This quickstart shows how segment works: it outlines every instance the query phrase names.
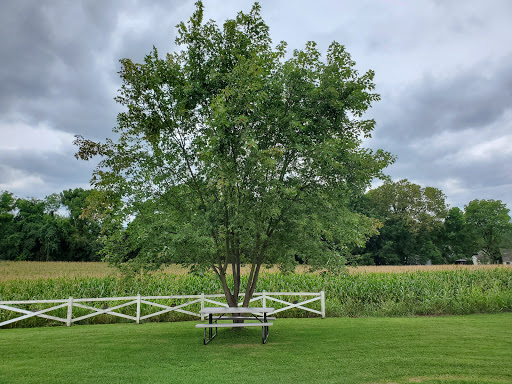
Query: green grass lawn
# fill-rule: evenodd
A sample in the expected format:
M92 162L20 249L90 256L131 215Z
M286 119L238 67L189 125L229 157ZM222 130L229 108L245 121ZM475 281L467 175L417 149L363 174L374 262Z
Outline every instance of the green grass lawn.
M512 383L512 313L502 314L443 317L383 318L277 319L271 328L268 344L261 345L261 328L249 328L241 330L220 329L217 337L207 346L202 345L202 330L194 328L195 322L93 325L18 329L0 329L0 383L258 383Z

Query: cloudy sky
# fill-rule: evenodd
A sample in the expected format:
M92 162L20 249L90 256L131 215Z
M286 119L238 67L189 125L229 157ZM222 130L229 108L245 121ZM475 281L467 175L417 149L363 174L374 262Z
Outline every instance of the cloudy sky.
M323 53L333 39L344 44L356 62L359 72L375 69L377 90L383 98L367 115L377 120L377 128L367 146L389 150L399 158L387 171L394 180L406 178L423 186L433 186L443 190L450 205L462 207L472 199L500 199L512 209L512 25L512 1L506 0L417 0L349 0L261 0L262 14L270 29L274 43L285 40L290 50L303 47L306 41L315 40ZM117 73L120 68L119 59L126 57L138 62L156 45L161 53L175 51L175 27L178 22L188 19L194 10L194 1L179 0L73 0L2 0L0 7L0 190L8 190L17 196L42 198L49 194L76 187L88 188L94 163L75 160L72 142L76 133L94 140L102 140L111 135L119 108L113 100L121 84ZM249 11L253 1L205 0L205 16L221 23L241 10Z

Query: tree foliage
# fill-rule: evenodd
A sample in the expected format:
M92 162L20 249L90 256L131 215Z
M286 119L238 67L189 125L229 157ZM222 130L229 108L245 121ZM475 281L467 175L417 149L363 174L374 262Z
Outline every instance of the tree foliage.
M106 240L105 253L109 261L136 269L181 260L198 268L212 268L220 278L229 304L236 305L240 286L240 264L247 263L252 266L245 289L245 306L255 290L260 267L267 262L288 263L297 253L311 265L338 266L351 245L363 245L368 236L376 232L377 222L347 209L347 200L361 194L373 179L393 160L391 155L381 150L374 152L361 146L362 137L369 137L376 123L361 116L379 96L374 93L373 71L359 75L349 54L342 45L333 41L324 60L312 41L286 59L286 44L282 42L273 48L267 26L260 16L260 6L256 3L248 14L242 12L219 28L214 21L203 22L203 5L198 1L196 10L188 22L179 24L176 42L182 49L161 59L156 49L139 64L123 58L120 74L123 84L117 101L126 108L118 115L117 140L98 143L77 136L78 157L86 160L96 155L104 156L92 180L102 203L92 202L93 207L111 210L107 221L111 227ZM226 277L229 268L234 277L234 287L228 287Z
M473 255L477 250L474 249L474 242L469 234L464 215L464 213L459 207L454 207L449 210L442 229L439 234L440 247L443 255L443 259L452 264L455 260L462 259L467 259Z
M445 201L445 196L441 190L431 187L422 187L404 179L396 182L387 181L381 186L367 192L365 196L357 203L357 210L382 221L384 225L379 235L375 236L368 242L366 249L362 250L365 254L364 259L371 259L376 265L395 264L410 264L423 263L428 260L437 264L448 262L442 255L437 239L438 235L442 228L447 209Z
M420 186L404 179L396 182L387 181L381 186L370 191L364 196L356 201L355 210L382 221L383 225L379 235L373 236L363 249L355 249L354 253L362 253L361 260L366 263L373 263L378 265L395 264L423 263L429 260L435 264L452 264L458 259L467 259L482 251L492 263L501 262L501 248L508 248L512 246L512 225L510 221L509 210L500 200L473 200L466 206L464 211L457 207L447 209L443 192L436 188Z
M499 200L474 200L465 206L465 220L472 238L474 245L476 251L483 250L494 263L502 263L500 247L506 244L509 245L511 240L509 237L512 233L512 229L511 218L509 214L510 210Z
M85 206L85 200L90 191L79 189L65 191L60 194L54 194L47 196L44 200L15 198L10 192L3 192L0 196L0 259L11 260L50 261L88 261L99 260L98 252L100 247L98 238L100 231L99 224L88 219L81 219L77 216ZM69 217L58 212L63 209L67 209L71 212ZM81 197L81 203L76 200L70 202L69 196Z
M371 201L373 213L380 218L385 219L393 218L401 221L410 227L413 231L418 232L424 230L430 230L442 223L447 211L445 200L445 196L441 190L433 187L422 187L405 179L395 182L387 181L381 186L368 192L367 196Z

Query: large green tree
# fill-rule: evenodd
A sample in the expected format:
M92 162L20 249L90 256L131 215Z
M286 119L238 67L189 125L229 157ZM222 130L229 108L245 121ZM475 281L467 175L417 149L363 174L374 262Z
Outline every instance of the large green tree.
M405 179L394 182L387 181L381 186L368 192L367 195L371 202L373 212L377 217L386 219L393 218L401 221L408 225L415 232L433 229L441 224L447 212L444 193L439 189L432 187L422 187Z
M452 207L449 211L442 227L439 232L440 247L443 254L443 259L448 263L453 263L458 259L466 259L470 258L474 251L473 246L473 242L469 232L464 215L464 213L459 207Z
M472 238L474 247L474 251L484 251L492 262L501 264L502 260L500 246L511 243L509 237L512 233L512 229L511 218L509 214L510 210L499 200L474 200L465 206L465 220Z
M198 267L211 268L220 278L228 303L235 307L241 291L240 266L245 263L251 265L242 305L247 306L256 286L261 265L268 262L286 262L298 254L310 264L328 266L340 264L349 246L363 243L376 229L376 221L347 210L347 199L362 193L369 184L392 160L392 155L381 150L374 152L361 146L362 139L369 136L375 125L373 120L363 118L363 114L380 96L374 93L373 72L358 73L350 56L342 45L333 41L324 59L313 41L287 58L284 41L274 47L256 2L249 13L240 13L220 27L213 21L203 22L203 5L198 1L196 10L188 22L179 24L176 42L182 49L161 58L156 49L139 64L123 58L120 74L123 82L117 101L126 108L118 116L117 139L98 143L77 136L78 157L86 160L96 155L104 156L91 181L98 192L89 212L107 211L103 225L110 227L105 250L107 260L136 269L180 260ZM125 240L129 229L135 234L132 246ZM233 285L228 284L228 270L233 274Z
M90 217L82 214L87 207L87 199L93 191L80 188L65 190L59 194L59 205L67 210L66 220L63 220L61 226L65 243L65 247L64 252L67 256L67 260L74 261L96 261L100 260L99 252L101 247L99 237L101 229L97 221Z
M442 228L447 211L445 196L441 190L433 187L423 187L404 179L395 182L387 181L377 188L371 190L358 202L356 210L383 222L384 226L380 231L379 235L373 237L363 251L366 259L373 259L375 264L410 264L423 263L429 260L437 264L446 262L437 244L438 235Z

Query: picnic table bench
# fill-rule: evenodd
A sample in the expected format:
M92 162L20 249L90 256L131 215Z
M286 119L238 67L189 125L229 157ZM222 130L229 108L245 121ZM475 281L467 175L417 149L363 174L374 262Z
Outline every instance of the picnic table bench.
M267 314L273 312L275 308L265 307L208 307L200 310L200 314L208 315L208 323L197 324L195 328L203 328L204 330L203 341L206 346L217 334L218 328L251 327L262 327L262 343L265 344L268 338L269 328L273 323L267 320L274 320L276 317L267 317ZM219 320L244 320L244 322L238 323L218 323ZM208 328L209 336L207 340L206 333ZM258 320L255 322L246 322L249 320ZM215 328L215 333L213 333L213 328ZM252 315L250 316L241 316L243 315ZM213 315L217 313L217 317Z

